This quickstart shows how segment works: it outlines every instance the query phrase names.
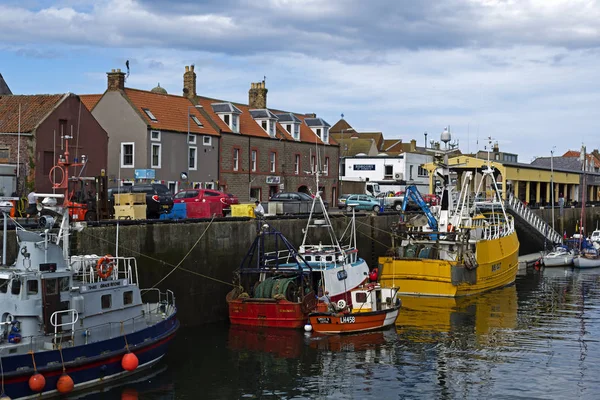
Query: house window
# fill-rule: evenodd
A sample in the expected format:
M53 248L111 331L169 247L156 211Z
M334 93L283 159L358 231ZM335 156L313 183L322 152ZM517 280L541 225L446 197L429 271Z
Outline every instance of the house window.
M264 120L262 121L261 122L262 128L266 131L268 131L268 121Z
M238 123L238 117L237 115L233 115L232 118L232 127L231 125L232 130L234 133L238 133L239 132Z
M256 150L252 150L251 155L251 169L254 173L256 171L257 165L257 152Z
M270 172L274 173L275 171L276 173L276 154L275 152L271 152L270 155Z
M154 141L160 141L161 139L161 132L159 131L153 130L149 133L151 133L151 140Z
M203 136L203 145L207 146L211 146L212 142L212 138L209 136Z
M414 165L410 165L409 170L409 180L412 180L413 178L413 169Z
M234 171L238 171L239 167L239 150L238 148L234 148L233 151L233 169Z
M418 168L418 176L420 176L424 177L428 176L428 170L423 167L423 165L420 165Z
M292 133L292 126L291 124L287 124L286 126L286 130L288 133Z
M389 179L393 178L393 166L391 165L385 165L384 168L384 179Z
M177 191L177 186L176 182L172 181L168 181L168 187L170 192L172 193L176 193Z
M134 166L134 145L133 141L128 143L121 143L121 168L133 168Z
M323 135L322 140L324 143L328 143L328 130L329 129L325 128L323 130Z
M196 170L197 168L197 148L195 147L189 147L188 156L188 166L190 170Z
M299 176L300 168L300 155L298 154L295 155L294 173Z
M317 165L316 164L316 158L313 154L313 156L311 156L311 164L312 172L316 172Z
M152 144L151 166L153 168L161 168L161 144Z
M197 141L197 136L193 134L189 134L188 138L188 142L189 144L193 144L195 145Z
M155 122L157 121L157 119L150 110L146 108L142 108L142 109L151 120Z
M10 149L8 148L0 148L0 161L4 162L8 162L10 154Z
M213 182L205 182L204 184L204 188L207 189L215 189L215 183Z
M319 128L317 128L316 131L317 137L318 135L320 139L321 137L321 129Z
M223 116L223 119L225 123L229 126L230 126L230 116L231 115L227 114Z
M111 294L101 295L101 305L102 309L110 309L112 304L112 298Z
M124 305L128 305L133 303L133 291L126 291L124 292L123 293L123 303Z
M270 136L274 137L275 135L275 122L273 121L271 121L269 125L269 132Z
M295 140L299 140L300 138L300 125L298 124L294 124L294 138Z
M256 201L256 200L260 201L261 199L261 188L254 187L250 189L250 198L251 202L252 200Z
M198 127L203 127L203 125L198 118L194 115L190 115L191 119L195 122Z
M324 175L329 175L329 157L326 157L325 160L323 171Z

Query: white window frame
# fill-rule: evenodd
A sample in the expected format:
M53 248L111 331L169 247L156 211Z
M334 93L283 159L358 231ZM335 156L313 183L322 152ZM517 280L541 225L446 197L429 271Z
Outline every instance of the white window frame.
M325 157L325 159L323 171L324 175L327 176L329 175L329 157Z
M231 128L234 133L239 133L239 116L236 114L232 114L231 121Z
M328 128L323 128L322 135L322 141L325 143L329 143L329 135Z
M197 135L190 133L188 136L188 144L195 145L197 144Z
M203 136L203 145L206 146L211 146L212 144L212 137L208 136Z
M151 130L150 133L150 137L151 141L156 141L160 142L161 140L161 131L159 130ZM157 133L157 138L155 138L154 139L153 134Z
M275 137L275 121L268 121L269 127L269 134L271 137Z
M258 153L257 150L251 150L251 168L252 172L256 172L257 168L257 157Z
M293 136L295 140L299 141L300 139L300 124L294 124L294 131Z
M211 182L213 181L209 182L205 182L204 187L206 189L216 190L215 189L215 182Z
M176 181L168 181L167 183L167 187L168 187L170 191L170 185L172 184L174 185L173 194L177 193L178 191L178 182Z
M121 146L120 167L122 168L134 168L135 166L135 142L121 142ZM127 166L124 162L124 158L125 156L124 147L131 144L132 148L132 161L131 165L127 164Z
M238 171L239 169L240 150L239 148L234 148L233 150L233 154L232 167L233 171Z
M295 175L299 175L300 171L300 156L301 155L297 154L295 156Z
M317 166L316 156L312 155L311 158L310 162L311 172L316 172Z
M276 171L277 153L275 152L270 152L269 161L270 159L270 171L271 173L275 173Z
M188 154L187 161L189 169L190 170L197 170L198 160L198 154L197 147L195 146L191 146L189 147L188 148ZM195 153L194 162L193 168L192 166L189 166L190 155L193 149Z
M162 144L158 143L152 143L151 146L151 155L150 153L151 168L159 169L161 168L162 156ZM154 160L153 155L155 146L156 147L158 148L158 164L156 165L154 164Z

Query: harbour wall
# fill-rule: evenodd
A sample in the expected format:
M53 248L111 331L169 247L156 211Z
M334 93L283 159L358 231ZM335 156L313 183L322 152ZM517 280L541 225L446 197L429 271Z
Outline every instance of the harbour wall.
M220 220L195 222L184 221L169 223L120 225L119 230L119 256L133 256L137 258L140 286L147 288L157 284L162 290L171 289L176 295L180 321L186 325L196 325L227 319L226 295L231 288L233 272L240 264L255 237L257 225L255 220L243 218L225 218ZM398 214L392 213L384 215L358 214L356 226L359 253L371 266L376 265L378 256L383 255L391 245L390 226L398 220ZM80 232L72 233L72 254L116 254L116 225L91 226ZM297 247L301 242L307 219L299 217L283 217L267 221L282 233ZM566 207L562 215L555 209L555 226L557 231L566 230L569 236L573 234L580 218L580 209ZM539 244L517 230L521 245L520 254L528 254L542 250ZM336 232L343 232L350 220L344 214L333 214L330 219ZM13 231L9 231L7 250L8 264L14 262L17 247ZM600 219L600 207L586 209L587 225L594 228ZM328 244L327 229L313 230L310 243L321 241ZM550 209L533 210L550 223L552 213Z

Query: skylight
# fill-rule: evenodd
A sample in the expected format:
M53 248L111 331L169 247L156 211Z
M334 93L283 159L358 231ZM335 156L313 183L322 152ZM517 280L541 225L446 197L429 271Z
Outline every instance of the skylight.
M196 123L198 127L203 127L203 125L195 115L192 115L190 116L192 120Z
M146 108L142 108L142 109L147 115L151 120L156 122L157 120L157 119L154 115L150 110Z

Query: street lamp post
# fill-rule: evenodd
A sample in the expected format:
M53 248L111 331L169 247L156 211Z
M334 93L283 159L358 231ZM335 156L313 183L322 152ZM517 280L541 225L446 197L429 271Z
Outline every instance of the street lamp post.
M554 145L551 151L551 197L552 205L551 209L552 227L553 231L555 229L554 222L554 208L555 204L554 197L554 191L553 170L553 155L555 147Z

